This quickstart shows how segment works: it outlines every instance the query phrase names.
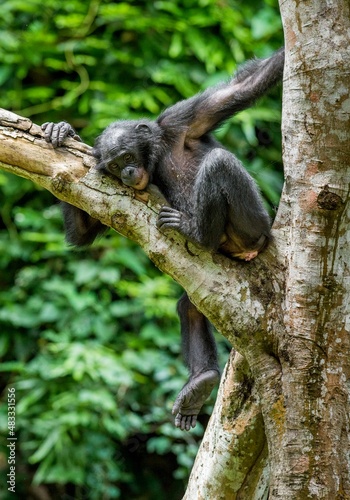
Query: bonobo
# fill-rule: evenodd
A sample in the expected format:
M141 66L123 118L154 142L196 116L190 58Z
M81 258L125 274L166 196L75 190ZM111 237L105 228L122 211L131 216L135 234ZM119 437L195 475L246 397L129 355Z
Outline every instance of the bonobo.
M282 78L284 62L284 49L282 48L267 59L250 61L240 69L230 82L219 85L169 107L154 122L147 119L113 122L96 140L93 153L97 161L96 170L117 177L126 185L138 190L146 189L150 182L156 184L170 204L161 209L158 220L158 229L173 229L185 236L188 240L209 250L221 252L230 257L248 261L256 257L267 245L270 237L270 220L254 182L234 155L225 149L212 137L211 132L232 115L250 106L270 88ZM219 372L215 342L207 319L196 308L185 293L178 303L184 357L190 373L189 379L176 399L173 409L176 426L187 430L195 426L199 411L219 379ZM81 210L63 202L63 210L68 243L76 245L84 245L92 243L96 236L105 230L105 226ZM75 132L69 124L62 122L57 124L47 123L42 126L46 140L59 147L67 136L75 137Z

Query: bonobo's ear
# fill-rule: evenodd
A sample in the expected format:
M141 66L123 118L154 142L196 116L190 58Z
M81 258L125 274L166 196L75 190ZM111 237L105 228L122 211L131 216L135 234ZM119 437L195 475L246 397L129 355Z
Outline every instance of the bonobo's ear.
M92 154L98 161L101 160L102 156L100 147L100 143L99 139L96 139L92 150Z
M145 134L146 135L151 135L152 133L151 127L145 123L140 123L136 125L135 130L136 130Z
M99 149L95 146L94 146L92 150L92 154L95 159L99 161L100 159L101 161L101 157L102 157Z

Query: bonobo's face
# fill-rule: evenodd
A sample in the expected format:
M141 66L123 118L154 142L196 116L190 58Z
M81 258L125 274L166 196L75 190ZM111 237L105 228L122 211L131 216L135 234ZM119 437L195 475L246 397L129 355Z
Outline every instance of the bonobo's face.
M120 179L126 185L138 190L141 190L146 188L149 182L149 175L143 166L141 160L138 156L137 151L132 148L117 147L110 150L107 162L105 165L105 169L111 174Z
M146 154L149 144L151 131L146 124L135 122L116 122L107 128L97 140L94 149L94 154L98 161L97 168L105 171L118 178L126 185L132 187L137 190L142 190L146 188L150 180L149 172L146 169L147 161Z

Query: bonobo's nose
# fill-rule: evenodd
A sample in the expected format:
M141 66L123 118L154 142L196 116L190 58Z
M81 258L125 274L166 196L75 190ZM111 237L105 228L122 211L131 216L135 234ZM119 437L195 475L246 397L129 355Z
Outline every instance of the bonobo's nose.
M131 178L132 177L135 175L135 168L131 166L126 167L123 171L123 175L124 173L125 177Z

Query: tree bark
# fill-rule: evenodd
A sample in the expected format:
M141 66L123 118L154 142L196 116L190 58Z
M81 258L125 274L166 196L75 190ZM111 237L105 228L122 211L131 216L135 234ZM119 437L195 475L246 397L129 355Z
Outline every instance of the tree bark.
M159 268L170 275L184 287L195 304L230 341L239 353L228 362L215 408L194 466L185 499L284 499L350 499L350 437L349 433L350 337L349 195L350 175L349 79L350 53L348 46L350 30L350 8L348 0L330 0L306 1L286 0L280 3L286 39L286 64L284 80L283 127L285 183L279 208L273 228L274 243L251 263L233 262L223 256L206 252L190 244L173 232L162 235L155 226L161 198L149 192L138 193L87 168L95 164L89 147L68 139L65 147L54 150L43 140L40 128L30 122L7 112L0 113L0 159L2 168L31 179L52 192L59 198L78 206L124 235L138 242Z

